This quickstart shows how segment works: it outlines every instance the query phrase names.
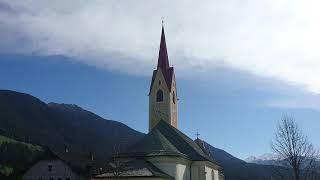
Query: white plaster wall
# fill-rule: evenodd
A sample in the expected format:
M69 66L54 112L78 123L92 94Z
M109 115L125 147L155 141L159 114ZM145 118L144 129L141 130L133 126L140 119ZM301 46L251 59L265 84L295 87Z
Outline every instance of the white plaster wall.
M170 157L154 157L150 159L149 160L149 161L161 170L167 174L175 178L175 180L190 180L190 165L189 161L185 160L182 160L178 158Z
M219 175L218 170L213 168L209 166L205 166L205 179L208 180L219 180Z
M218 170L213 170L214 174L214 180L219 180L219 174Z
M205 161L193 161L191 164L191 180L219 180L218 166L215 165L209 162Z
M214 171L210 168L211 167L205 166L205 179L208 180L213 180L213 175L212 171Z
M50 180L50 178L54 178L54 180L58 180L56 179L60 178L63 180L67 179L65 178L70 178L70 180L84 180L85 178L74 173L71 168L62 161L60 160L42 160L37 163L33 166L24 174L23 179L24 180L37 180L42 177L42 180ZM52 165L52 170L48 172L48 165Z

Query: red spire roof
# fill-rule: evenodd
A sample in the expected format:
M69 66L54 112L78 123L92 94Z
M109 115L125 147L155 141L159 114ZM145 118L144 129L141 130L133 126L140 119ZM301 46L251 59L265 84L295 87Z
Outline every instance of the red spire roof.
M157 69L155 70L154 70L151 83L149 94L151 93L151 90L155 79L156 73L159 71L157 70L161 70L165 79L169 91L171 91L172 79L173 81L174 75L174 68L169 66L169 63L167 50L165 38L164 29L163 25L162 24L162 29L160 45L158 61Z
M158 61L157 69L158 68L160 67L162 70L167 70L165 69L169 68L169 63L167 51L165 36L164 31L164 27L162 26L161 40L160 45Z

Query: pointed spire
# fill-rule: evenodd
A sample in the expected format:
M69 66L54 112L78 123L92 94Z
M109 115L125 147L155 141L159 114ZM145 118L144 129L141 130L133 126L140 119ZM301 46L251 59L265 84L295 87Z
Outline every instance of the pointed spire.
M158 68L160 67L162 70L168 69L166 68L169 68L169 63L167 51L165 36L164 31L163 20L162 23L162 28L161 39L159 52L158 63L157 69Z

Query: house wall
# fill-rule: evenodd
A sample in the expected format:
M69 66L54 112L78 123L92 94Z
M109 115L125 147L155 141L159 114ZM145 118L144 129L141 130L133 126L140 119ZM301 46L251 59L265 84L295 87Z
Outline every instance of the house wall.
M204 161L193 161L191 165L191 178L192 176L191 180L219 180L218 166L214 165L211 163Z
M205 167L205 179L208 180L213 180L214 177L213 176L214 173L211 171L213 171L210 167L206 166Z
M151 157L147 159L154 165L167 174L173 177L174 177L175 180L190 180L190 162L191 161L180 158L174 157Z
M218 170L213 167L209 166L207 166L206 164L205 169L206 180L219 180L219 174Z
M40 177L41 179L42 180L52 180L49 178L53 178L53 180L60 180L59 177L62 180L67 180L67 178L70 178L70 180L85 180L86 178L77 174L78 173L73 172L72 170L67 164L60 160L56 159L57 160L44 160L40 161L33 166L24 174L22 179L25 180L39 180ZM49 171L49 165L53 166L52 167L51 171Z
M200 176L200 167L196 165L192 165L191 168L191 180L201 179L199 178Z

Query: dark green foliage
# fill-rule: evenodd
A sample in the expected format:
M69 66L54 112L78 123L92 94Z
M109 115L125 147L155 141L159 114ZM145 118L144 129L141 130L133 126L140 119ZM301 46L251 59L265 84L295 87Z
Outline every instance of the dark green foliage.
M44 150L39 146L37 146L30 144L21 142L2 136L0 136L0 174L8 179L18 179L21 177L23 170L24 172L27 168L44 154Z

